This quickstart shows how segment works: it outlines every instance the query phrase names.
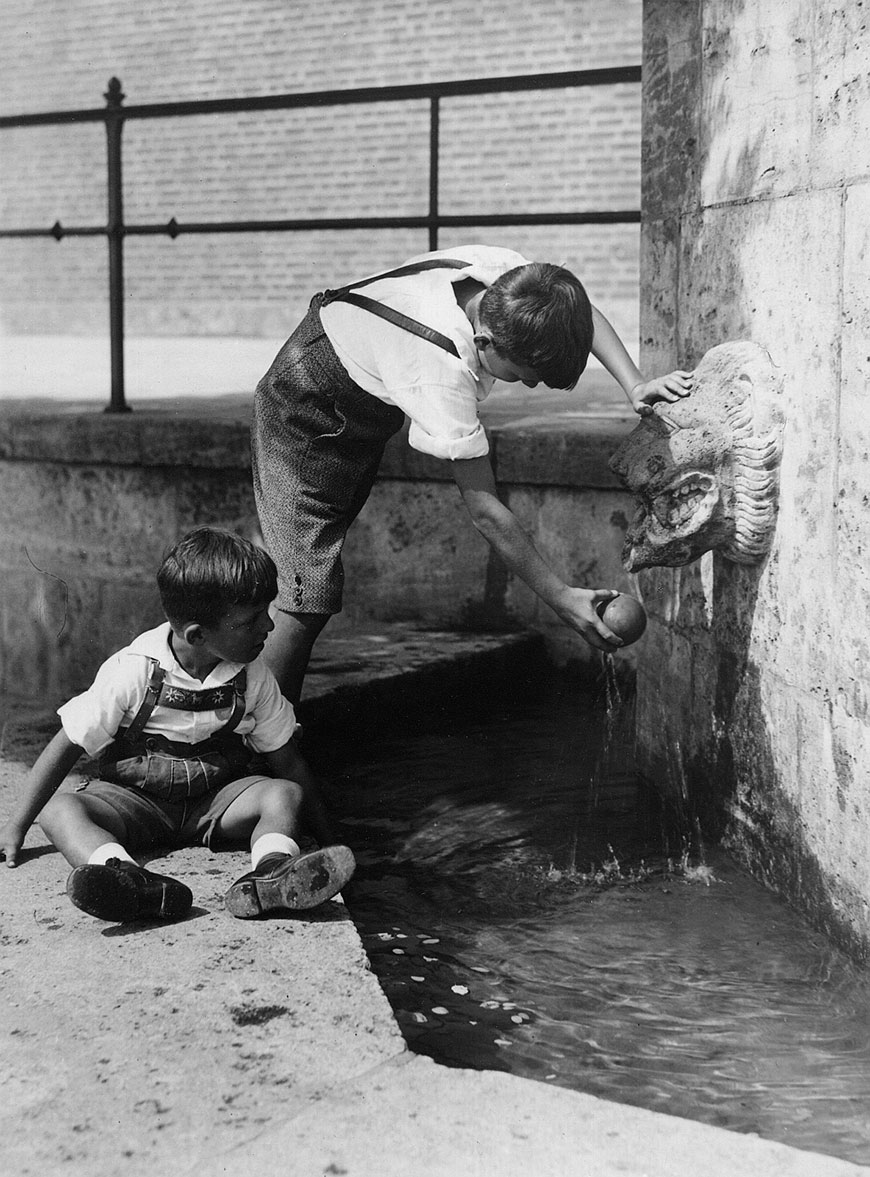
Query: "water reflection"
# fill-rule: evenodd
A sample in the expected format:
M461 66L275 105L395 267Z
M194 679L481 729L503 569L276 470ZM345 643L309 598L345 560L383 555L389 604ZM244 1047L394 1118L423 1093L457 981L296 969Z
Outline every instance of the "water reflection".
M374 966L412 1048L449 1064L508 1070L517 1074L870 1164L870 993L866 976L721 854L711 853L700 863L689 854L693 833L669 827L654 792L643 787L631 769L631 712L623 697L608 711L566 684L556 684L547 697L534 697L483 721L358 749L338 775L336 805L362 867L347 897Z

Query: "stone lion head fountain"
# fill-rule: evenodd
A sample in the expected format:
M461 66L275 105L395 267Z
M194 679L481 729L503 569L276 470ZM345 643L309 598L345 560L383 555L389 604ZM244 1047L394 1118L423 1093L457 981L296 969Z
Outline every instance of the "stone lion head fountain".
M696 367L692 395L673 403L659 403L652 407L612 457L610 466L636 499L637 509L626 536L622 562L629 572L649 567L686 565L711 549L743 565L758 563L770 549L777 511L778 481L784 419L780 402L781 379L766 350L753 342L725 343L708 351Z

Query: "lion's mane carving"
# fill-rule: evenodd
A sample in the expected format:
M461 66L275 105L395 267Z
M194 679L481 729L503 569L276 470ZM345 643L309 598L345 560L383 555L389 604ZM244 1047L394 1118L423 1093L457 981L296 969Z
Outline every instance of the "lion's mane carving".
M673 403L658 403L641 421L612 457L610 466L636 498L637 510L626 537L622 560L629 572L652 566L677 566L687 564L713 548L736 563L757 564L769 550L776 521L783 424L778 373L764 347L744 341L721 344L707 352L696 368L692 395Z

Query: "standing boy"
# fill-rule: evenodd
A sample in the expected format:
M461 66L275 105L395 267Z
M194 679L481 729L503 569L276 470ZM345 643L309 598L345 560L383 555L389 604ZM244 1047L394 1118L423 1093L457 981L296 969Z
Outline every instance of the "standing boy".
M331 614L341 611L342 580L341 549L348 528L369 495L386 442L410 417L410 446L448 462L472 522L507 566L593 647L611 651L622 644L596 614L596 607L616 595L615 591L566 585L539 554L511 511L500 501L477 408L497 380L572 389L592 352L619 383L637 412L659 399L673 400L690 392L692 373L680 372L645 382L608 321L590 303L580 280L561 266L530 262L510 249L473 245L422 255L396 270L314 297L306 315L257 388L252 434L254 486L263 535L280 571L275 631L266 656L285 695L297 703L312 646Z
M62 726L31 770L15 813L0 830L0 848L11 868L34 818L73 867L66 887L73 904L97 918L121 922L145 918L179 919L191 909L192 893L181 881L143 869L133 857L157 847L200 843L209 846L250 839L252 870L229 887L225 902L231 914L245 919L271 911L309 909L332 897L349 881L355 865L350 849L332 843L302 855L297 839L303 818L321 843L330 843L327 820L311 774L292 740L297 727L294 711L260 656L273 625L268 609L277 592L276 566L267 554L231 532L202 527L183 538L164 560L156 578L167 622L139 637L103 664L90 688L58 709ZM84 752L98 758L96 778L75 792L55 792ZM268 769L259 772L250 761L256 752Z

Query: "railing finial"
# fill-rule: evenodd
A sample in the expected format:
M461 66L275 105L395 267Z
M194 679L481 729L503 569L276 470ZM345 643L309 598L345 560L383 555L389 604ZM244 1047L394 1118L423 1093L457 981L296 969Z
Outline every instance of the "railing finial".
M109 107L119 108L123 102L126 96L122 91L122 83L118 78L113 76L108 83L108 90L103 94Z

